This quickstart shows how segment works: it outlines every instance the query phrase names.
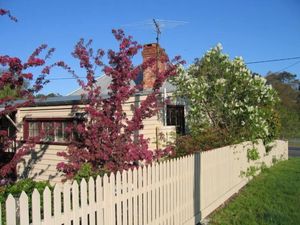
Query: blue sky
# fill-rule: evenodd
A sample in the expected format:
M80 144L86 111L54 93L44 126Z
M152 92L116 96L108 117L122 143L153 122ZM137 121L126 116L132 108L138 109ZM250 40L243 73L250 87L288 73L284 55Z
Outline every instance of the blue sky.
M0 55L6 54L12 56L18 56L23 59L27 58L36 47L43 43L57 49L51 61L63 60L78 70L77 62L73 59L70 54L79 38L93 39L95 48L101 48L105 50L116 47L116 42L112 39L111 28L122 28L136 39L141 44L155 42L155 33L150 27L132 26L123 25L149 20L153 18L168 20L186 21L186 25L163 29L160 43L170 56L181 55L190 65L196 57L201 57L206 51L220 42L224 48L224 52L232 56L242 56L246 61L255 61L300 56L300 0L267 0L235 1L231 0L225 1L210 0L204 1L196 0L192 1L162 0L145 1L139 0L50 0L46 1L36 0L0 0L0 8L8 9L20 20L16 24L5 18L1 18L0 23L1 30L0 41ZM78 87L76 80L53 80L44 88L43 93L57 92L64 95ZM300 61L298 60L249 65L249 69L264 75L269 71L278 71ZM71 76L60 70L56 70L51 75L52 79ZM300 62L286 70L300 76ZM137 58L137 62L141 59Z

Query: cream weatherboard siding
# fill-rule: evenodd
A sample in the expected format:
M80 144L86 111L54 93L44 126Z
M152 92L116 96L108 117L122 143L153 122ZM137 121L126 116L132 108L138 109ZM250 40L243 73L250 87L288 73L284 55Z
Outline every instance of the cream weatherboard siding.
M18 176L21 178L32 178L35 180L42 180L46 181L48 180L53 183L56 182L60 182L62 179L61 174L56 171L56 165L64 159L56 154L66 150L66 146L60 145L36 145L34 151L30 154L25 156L21 162L17 165ZM23 140L23 123L24 118L62 118L73 117L73 106L41 106L39 107L28 107L20 108L17 113L17 122L20 126L17 135L18 140Z
M36 145L35 150L29 155L25 156L21 162L17 165L18 175L21 178L29 177L38 180L49 180L53 183L60 182L62 179L61 174L57 172L56 165L65 159L56 155L58 153L66 150L67 146L52 144L54 145ZM66 118L74 116L73 106L68 105L66 106L50 106L28 107L20 108L17 113L16 119L19 126L17 136L18 141L23 139L23 122L24 118ZM162 140L158 140L159 133L163 133L167 136L169 141L173 138L168 134L176 132L174 126L163 127L163 121L160 115L157 115L147 119L143 122L144 128L138 134L142 134L149 139L149 143L150 149L156 149L164 146L164 142ZM146 96L141 96L138 98L132 96L124 106L124 110L129 118L133 115L132 109L131 105L136 105L146 98ZM84 106L80 106L81 109Z

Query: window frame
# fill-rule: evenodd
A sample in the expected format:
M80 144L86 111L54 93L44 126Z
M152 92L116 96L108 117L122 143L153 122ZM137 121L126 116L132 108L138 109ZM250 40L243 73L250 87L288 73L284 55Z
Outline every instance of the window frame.
M29 126L30 122L37 122L38 124L38 132L41 132L42 130L42 123L44 122L53 123L53 127L55 122L66 122L67 124L67 126L74 123L75 119L76 118L70 117L63 117L65 118L60 117L58 118L26 118L24 119L23 132L23 137L24 141L25 141L29 139ZM36 143L39 144L58 145L69 145L71 142L72 137L65 141L56 141L55 138L55 134L54 136L54 140L52 141L41 140Z

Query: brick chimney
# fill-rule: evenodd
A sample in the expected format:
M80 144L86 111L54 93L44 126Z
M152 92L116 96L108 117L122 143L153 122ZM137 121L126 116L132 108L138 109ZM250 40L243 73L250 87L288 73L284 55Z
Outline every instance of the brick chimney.
M152 43L148 44L144 44L142 54L143 58L143 63L151 58L156 60L157 56L158 58L158 63L157 61L158 68L158 72L161 72L165 70L166 66L167 65L163 62L162 58L167 56L164 49L163 49L156 43ZM152 89L155 81L156 71L156 62L153 67L153 68L146 69L143 73L143 89Z

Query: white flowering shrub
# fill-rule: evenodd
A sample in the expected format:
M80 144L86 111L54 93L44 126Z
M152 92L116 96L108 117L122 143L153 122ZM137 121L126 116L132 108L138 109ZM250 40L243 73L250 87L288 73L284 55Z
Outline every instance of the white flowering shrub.
M176 97L183 97L187 99L189 103L188 120L189 129L194 136L200 135L208 130L214 132L227 143L232 143L247 140L263 139L266 143L278 136L279 125L275 106L278 101L277 93L271 86L266 84L265 78L254 74L247 68L242 58L236 58L232 60L226 55L222 53L222 47L219 43L217 46L206 53L202 59L197 59L188 69L180 68L177 76L172 79L172 83L177 86Z

